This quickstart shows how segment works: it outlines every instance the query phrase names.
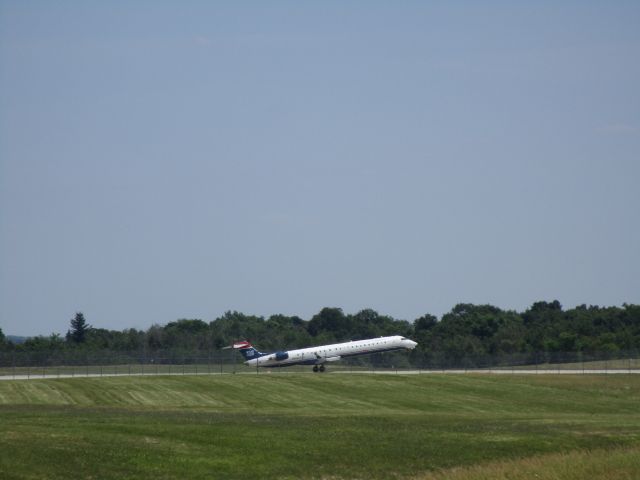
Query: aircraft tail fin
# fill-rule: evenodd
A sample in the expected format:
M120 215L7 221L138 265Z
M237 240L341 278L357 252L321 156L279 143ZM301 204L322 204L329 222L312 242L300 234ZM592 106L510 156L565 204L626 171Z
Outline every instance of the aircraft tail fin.
M260 352L253 347L250 342L245 340L245 341L236 342L233 344L233 348L239 350L241 354L245 360L249 360L260 357L266 354Z

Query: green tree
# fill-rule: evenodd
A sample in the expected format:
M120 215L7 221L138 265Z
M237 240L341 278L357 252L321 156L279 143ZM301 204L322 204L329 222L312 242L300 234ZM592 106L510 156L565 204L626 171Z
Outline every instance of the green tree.
M348 321L341 308L335 308L325 307L311 319L308 325L308 330L311 335L315 337L324 334L324 338L331 339L337 339L342 338L349 329Z
M155 324L153 324L147 331L145 335L146 346L153 351L161 349L164 345L164 331L162 326Z
M414 326L416 333L422 331L429 331L437 325L438 320L434 315L426 314L420 317L414 321Z
M180 319L166 325L163 329L163 347L176 348L187 350L203 350L209 347L209 335L208 337L209 325L200 319Z
M66 337L67 341L70 341L74 343L84 343L88 332L92 327L87 323L82 312L77 312L74 318L70 322L70 328L67 333Z

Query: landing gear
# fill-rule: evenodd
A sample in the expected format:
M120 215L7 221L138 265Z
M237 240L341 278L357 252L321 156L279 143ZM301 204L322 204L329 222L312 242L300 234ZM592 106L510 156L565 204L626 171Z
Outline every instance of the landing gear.
M317 371L319 370L317 365L316 364L313 368L313 372L315 373L319 372Z
M314 365L313 370L314 373L321 372L325 372L325 367L322 363L321 365Z
M320 365L319 369L321 373L322 372L325 372L325 367L324 365Z

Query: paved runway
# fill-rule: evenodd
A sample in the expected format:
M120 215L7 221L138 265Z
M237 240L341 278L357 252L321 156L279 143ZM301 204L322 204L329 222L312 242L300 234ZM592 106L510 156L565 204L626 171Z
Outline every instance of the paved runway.
M357 371L339 370L333 372L329 371L323 374L374 375L441 375L446 374L465 375L594 375L629 374L640 374L640 369L480 369L419 370L361 370ZM179 373L141 373L103 374L95 373L70 375L72 374L18 375L0 375L0 380L24 380L72 378L128 377L133 376L175 376L196 375L200 376L233 375L233 373ZM276 373L268 370L262 370L258 374L262 375L303 374L311 374L314 372L286 371L280 371ZM256 370L235 372L236 374L249 375L256 375Z

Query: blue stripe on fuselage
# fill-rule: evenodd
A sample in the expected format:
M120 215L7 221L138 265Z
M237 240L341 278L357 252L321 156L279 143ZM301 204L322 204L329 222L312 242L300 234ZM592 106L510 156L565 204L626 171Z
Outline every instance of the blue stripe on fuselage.
M394 348L390 348L378 350L372 350L363 352L355 353L340 355L341 358L350 357L361 355L388 352L398 350L404 350L404 347L392 347Z

